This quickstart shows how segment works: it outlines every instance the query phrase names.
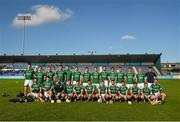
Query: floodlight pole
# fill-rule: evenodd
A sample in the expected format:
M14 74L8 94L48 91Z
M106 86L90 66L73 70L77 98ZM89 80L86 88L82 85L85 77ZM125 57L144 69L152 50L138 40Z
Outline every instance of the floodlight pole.
M25 37L26 33L25 35L25 29L26 21L30 20L29 21L31 20L31 16L18 16L17 19L19 20L23 20L23 33L22 46L22 53L24 56L25 50Z

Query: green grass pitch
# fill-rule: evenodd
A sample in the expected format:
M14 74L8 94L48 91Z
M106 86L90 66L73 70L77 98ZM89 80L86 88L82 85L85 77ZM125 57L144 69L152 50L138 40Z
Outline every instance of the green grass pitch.
M39 103L35 102L31 103L10 103L8 99L15 98L18 91L23 91L23 80L13 79L15 80L4 80L0 79L0 93L6 92L10 94L9 98L0 96L0 120L57 120L93 120L97 121L104 120L110 121L117 120L133 120L137 121L142 120L148 120L152 121L155 120L157 121L162 120L166 121L171 120L180 120L180 80L160 80L160 82L165 91L167 95L166 103L163 105L152 106L150 103L143 104L137 103L133 103L131 106L126 103L103 104L95 102L85 102L63 103L58 104L56 103L53 104L51 103Z

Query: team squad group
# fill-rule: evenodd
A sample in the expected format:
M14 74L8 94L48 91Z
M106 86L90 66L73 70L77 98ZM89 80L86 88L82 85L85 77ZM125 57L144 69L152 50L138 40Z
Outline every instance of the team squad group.
M132 71L131 67L128 68L126 73L122 71L122 67L119 66L117 70L115 70L115 67L111 67L110 72L107 72L106 66L102 66L102 70L100 73L98 67L94 67L94 71L90 72L88 67L85 67L85 70L82 74L76 66L75 71L71 71L68 65L64 67L61 65L59 65L57 70L52 70L51 66L47 66L46 72L44 71L42 66L38 66L37 71L32 70L30 63L29 65L28 63L27 68L24 72L25 81L24 82L24 95L33 97L33 98L42 102L49 102L53 103L55 102L60 103L66 101L66 102L81 101L93 101L95 102L111 104L115 102L127 102L131 104L133 102L142 102L151 101L164 103L166 95L158 81L156 74L153 72L151 67L149 67L147 72L144 74L141 68L138 69L138 73L136 74ZM27 92L28 87L30 88L30 93Z

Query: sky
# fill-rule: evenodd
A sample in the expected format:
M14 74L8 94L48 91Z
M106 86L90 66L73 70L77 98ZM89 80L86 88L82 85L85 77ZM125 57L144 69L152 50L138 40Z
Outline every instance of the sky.
M20 55L22 52L23 28L23 21L17 19L17 16L27 15L31 16L31 20L27 20L25 23L25 55L48 54L54 54L58 53L59 55L64 54L88 54L88 51L96 51L96 54L139 54L143 54L147 53L152 54L157 54L162 53L162 62L180 62L180 0L0 0L0 55L6 54L11 55Z

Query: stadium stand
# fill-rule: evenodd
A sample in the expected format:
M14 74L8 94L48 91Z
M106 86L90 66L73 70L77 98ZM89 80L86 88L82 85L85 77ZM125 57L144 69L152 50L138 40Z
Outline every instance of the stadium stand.
M145 73L150 65L153 68L157 75L161 75L161 54L134 54L114 55L110 54L108 55L32 55L10 56L6 55L0 56L0 75L22 75L23 70L25 69L27 64L30 63L33 65L31 66L35 68L39 65L44 66L42 67L50 66L54 66L56 69L59 64L60 64L64 65L62 66L69 65L71 70L72 70L77 66L79 67L80 71L84 71L85 67L89 67L90 71L93 71L93 67L98 67L107 66L107 70L109 71L112 66L116 69L120 66L122 67L124 72L126 72L128 67L132 67L133 71L137 74L137 68L141 67Z

